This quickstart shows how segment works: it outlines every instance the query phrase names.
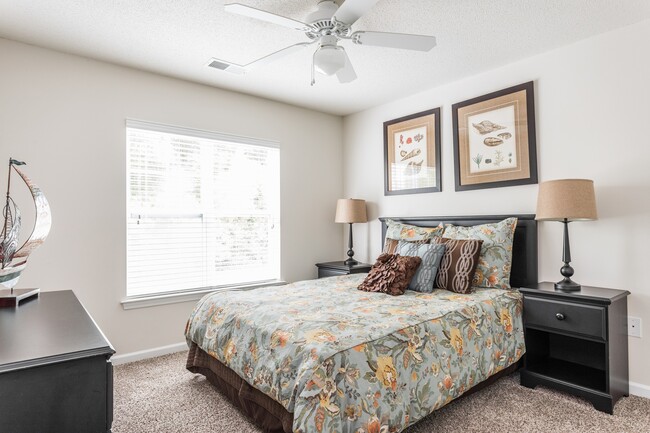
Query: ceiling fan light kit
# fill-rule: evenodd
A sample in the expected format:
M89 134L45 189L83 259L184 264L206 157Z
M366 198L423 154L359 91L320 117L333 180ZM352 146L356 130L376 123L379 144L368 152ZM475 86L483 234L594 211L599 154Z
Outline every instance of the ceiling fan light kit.
M328 76L334 75L346 65L346 54L341 47L336 46L336 44L321 44L321 47L314 53L313 60L314 69L321 73Z
M303 22L237 3L225 4L224 9L229 12L272 23L303 32L312 41L295 44L270 54L245 65L238 65L227 61L214 58L208 62L208 66L220 70L241 75L248 71L284 57L318 42L319 46L313 55L311 84L315 85L315 72L330 76L336 75L340 83L347 83L355 80L357 75L344 48L338 45L339 40L348 40L357 45L365 45L422 51L430 51L436 44L436 40L432 36L366 31L358 31L351 34L351 26L376 4L379 0L345 0L340 7L333 0L324 0L319 2L315 11L309 14Z

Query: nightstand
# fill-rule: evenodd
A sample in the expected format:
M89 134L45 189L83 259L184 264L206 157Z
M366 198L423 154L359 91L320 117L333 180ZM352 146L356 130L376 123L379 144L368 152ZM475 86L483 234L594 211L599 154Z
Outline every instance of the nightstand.
M519 289L524 297L524 323L526 350L524 366L520 374L520 384L530 388L542 385L565 391L589 400L596 409L612 414L614 405L620 397L629 395L628 372L627 300L629 291L583 286L580 291L572 292L555 291L553 283L546 282Z
M343 261L336 261L334 262L317 263L316 266L318 269L318 278L345 275L357 273L365 273L369 272L372 266L371 264L363 263L359 263L356 265L350 266L346 265Z

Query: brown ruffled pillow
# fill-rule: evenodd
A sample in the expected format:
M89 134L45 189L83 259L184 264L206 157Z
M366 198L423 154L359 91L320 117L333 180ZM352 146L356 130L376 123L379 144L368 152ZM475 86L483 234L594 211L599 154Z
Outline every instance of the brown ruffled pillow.
M357 289L365 291L386 293L394 296L403 295L421 262L421 258L416 256L412 257L393 254L382 253L378 258L365 279Z
M445 251L436 276L435 283L435 287L448 290L457 293L469 293L471 290L473 278L477 267L481 250L482 240L458 239L441 238L433 238L432 243L445 244Z

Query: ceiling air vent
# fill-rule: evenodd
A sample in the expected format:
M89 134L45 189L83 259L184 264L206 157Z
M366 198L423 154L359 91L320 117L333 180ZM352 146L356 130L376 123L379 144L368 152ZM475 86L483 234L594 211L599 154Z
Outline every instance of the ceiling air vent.
M245 68L239 65L218 59L212 58L207 64L207 66L216 69L224 71L231 73L242 75L246 72Z
M209 64L208 66L212 67L217 69L224 70L228 68L229 64L222 62L218 60L212 60Z

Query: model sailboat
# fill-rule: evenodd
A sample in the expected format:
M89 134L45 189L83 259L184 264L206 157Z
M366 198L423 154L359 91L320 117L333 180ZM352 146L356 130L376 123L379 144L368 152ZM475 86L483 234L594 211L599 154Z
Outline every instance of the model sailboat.
M0 290L0 305L10 303L12 299L15 306L21 299L39 292L32 289L13 290L22 272L26 268L29 255L39 246L43 243L49 233L51 222L50 208L47 200L42 192L18 167L26 164L24 163L10 158L7 186L6 201L3 210L4 223L0 232L0 289L5 288L9 290ZM12 175L14 171L18 174L24 183L29 189L35 205L35 213L34 226L28 239L18 248L18 244L21 227L21 218L20 211L11 195Z

